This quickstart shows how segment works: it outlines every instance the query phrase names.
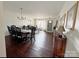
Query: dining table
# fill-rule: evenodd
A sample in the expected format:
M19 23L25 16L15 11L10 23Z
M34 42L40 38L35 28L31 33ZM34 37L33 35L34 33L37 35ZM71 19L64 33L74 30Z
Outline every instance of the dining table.
M21 32L24 33L31 33L31 30L21 29Z
M26 36L27 40L29 36L30 38L31 34L30 36L31 33L31 30L30 29L26 30L28 29L21 29L21 33L25 36Z

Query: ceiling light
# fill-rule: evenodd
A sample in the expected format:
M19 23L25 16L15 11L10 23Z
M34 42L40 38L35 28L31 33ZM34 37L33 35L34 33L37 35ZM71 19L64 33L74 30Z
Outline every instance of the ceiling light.
M51 19L49 22L50 23L52 23Z
M23 16L22 13L23 8L20 8L20 16L16 18L20 20L25 20L27 18Z

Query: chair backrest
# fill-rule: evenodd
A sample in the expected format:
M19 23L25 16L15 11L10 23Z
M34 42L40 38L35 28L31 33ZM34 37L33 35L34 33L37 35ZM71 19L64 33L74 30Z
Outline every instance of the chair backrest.
M21 30L22 29L17 27L16 30L16 35L18 36L22 36Z
M25 29L27 27L24 25L23 24L22 29Z
M33 27L32 25L31 32L31 36L35 36L36 27Z
M32 25L32 31L36 31L36 27L33 27Z
M12 27L7 26L8 30L10 34L12 33L11 28Z
M11 29L16 30L16 26L14 24L13 26L12 24Z
M16 26L14 25L11 26L12 35L16 35Z

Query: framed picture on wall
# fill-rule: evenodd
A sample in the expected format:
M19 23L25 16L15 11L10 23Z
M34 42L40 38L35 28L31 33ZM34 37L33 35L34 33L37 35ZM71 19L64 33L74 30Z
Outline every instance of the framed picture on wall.
M77 2L77 11L76 18L75 29L79 31L79 2Z
M76 4L67 12L66 25L67 30L68 29L72 29L73 25L74 19L76 8L77 5Z
M64 26L65 22L65 13L61 18L60 16L59 24L60 26Z
M64 14L61 19L62 25L63 27L65 23L65 14Z

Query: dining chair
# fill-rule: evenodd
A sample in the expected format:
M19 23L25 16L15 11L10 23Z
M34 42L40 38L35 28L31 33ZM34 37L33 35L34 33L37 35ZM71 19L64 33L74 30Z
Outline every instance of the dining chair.
M12 37L16 38L16 26L12 25L11 28L12 34L11 32Z
M11 27L7 26L10 36L12 34Z
M31 41L33 38L35 41L35 35L36 27L33 27L32 25L31 32L31 39L30 37Z
M25 29L27 27L24 25L23 24L22 29Z
M18 42L22 42L27 40L27 36L25 35L23 35L22 31L21 33L21 28L17 28L16 33L17 37L16 35L17 41Z

